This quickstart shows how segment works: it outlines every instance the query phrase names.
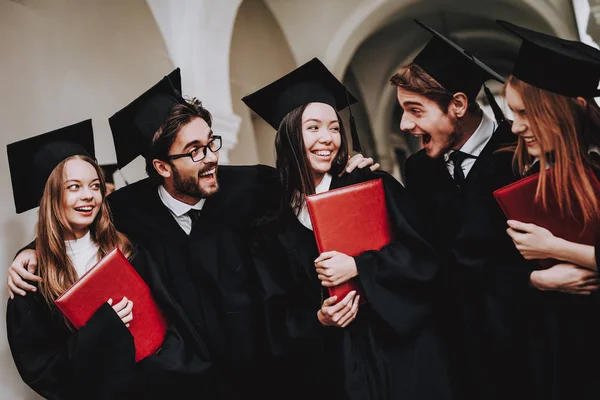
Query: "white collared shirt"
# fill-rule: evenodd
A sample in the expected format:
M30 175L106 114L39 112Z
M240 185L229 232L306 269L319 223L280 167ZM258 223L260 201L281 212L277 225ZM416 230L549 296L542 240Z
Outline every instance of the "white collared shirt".
M199 202L192 206L191 206L176 199L170 195L163 185L159 185L158 192L159 197L165 206L167 207L171 214L182 229L188 235L191 233L192 225L191 217L186 213L191 209L201 210L202 209L206 199L202 198Z
M497 126L495 120L490 117L484 112L482 112L482 118L478 127L468 140L459 150L465 153L478 157L481 153L491 138ZM444 154L444 159L448 170L451 176L454 177L454 164L450 156L455 150L451 150ZM461 165L465 177L465 179L476 161L476 158L466 158Z
M311 221L307 206L305 202L300 212L297 216L300 223L309 229L313 230ZM322 193L328 191L330 187L332 180L332 176L327 173L323 177L320 183L315 187L315 193Z

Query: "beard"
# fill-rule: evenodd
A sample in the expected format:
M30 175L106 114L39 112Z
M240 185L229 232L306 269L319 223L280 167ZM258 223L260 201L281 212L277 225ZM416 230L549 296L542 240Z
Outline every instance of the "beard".
M438 151L433 154L428 153L429 156L436 159L441 157L453 148L461 139L464 135L464 133L460 127L457 119L452 122L452 130L446 137L442 145L440 146Z
M216 163L198 172L196 176L187 175L181 174L175 166L172 166L173 176L173 183L175 188L178 192L187 196L194 197L199 199L209 197L215 194L219 190L218 182L210 185L202 185L200 181L200 175L213 168L216 168ZM215 180L217 176L217 171L215 171Z

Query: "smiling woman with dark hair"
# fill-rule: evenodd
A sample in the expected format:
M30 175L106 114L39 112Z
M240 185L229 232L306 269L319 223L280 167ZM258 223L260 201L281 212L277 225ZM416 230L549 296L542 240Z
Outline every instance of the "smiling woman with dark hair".
M447 399L449 395L445 369L432 320L431 301L438 263L436 254L411 226L417 217L402 185L389 174L362 169L341 175L348 158L348 144L343 123L338 112L357 101L318 59L314 59L242 100L277 131L275 140L276 164L282 186L280 200L256 223L253 252L265 308L267 328L266 346L272 358L275 390L291 399ZM395 240L380 251L368 251L354 258L336 251L319 254L306 205L306 196L365 181L382 177ZM360 304L360 297L354 290L344 298L328 297L327 287L351 279L357 282L368 298L368 303ZM353 146L358 149L357 136L353 130ZM342 213L357 210L338 210Z

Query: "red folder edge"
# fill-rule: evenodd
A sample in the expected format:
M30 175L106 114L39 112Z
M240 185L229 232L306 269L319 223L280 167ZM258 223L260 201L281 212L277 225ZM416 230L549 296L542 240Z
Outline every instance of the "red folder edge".
M167 328L166 318L155 302L148 286L118 248L116 248L80 277L69 289L55 300L56 305L73 325L77 329L84 325L102 304L112 297L114 305L124 297L134 302L133 311L133 319L130 324L129 329L133 337L136 350L135 358L136 362L156 352L160 347L164 339Z
M372 250L378 250L390 242L392 238L391 227L386 206L382 178L376 179L339 188L333 189L323 193L306 196L307 205L313 228L319 252L338 251L354 257L365 251ZM319 207L331 208L332 213L324 214L337 224L349 215L348 211L359 210L358 219L346 225L351 225L357 221L362 221L363 226L378 226L375 222L379 222L379 229L372 235L365 235L363 231L345 230L343 225L336 225L341 228L330 232L326 231L334 225L328 220L319 220L316 216L319 212ZM361 297L360 304L368 302L366 295L355 281L351 280L338 286L328 288L329 296L337 296L339 302L351 291L356 290ZM331 248L326 244L328 235L339 235L350 235L351 240L346 242L358 247L336 248ZM371 207L361 203L360 196L356 196L357 191L363 193L362 200L367 199L371 202L375 201L377 206ZM331 201L331 205L326 204ZM370 219L372 215L375 219Z

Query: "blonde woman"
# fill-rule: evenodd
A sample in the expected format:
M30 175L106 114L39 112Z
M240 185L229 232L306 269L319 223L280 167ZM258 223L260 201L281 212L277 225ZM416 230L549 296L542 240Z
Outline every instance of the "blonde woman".
M133 257L134 248L127 238L116 230L112 223L109 209L105 202L106 186L102 170L93 159L93 138L90 120L9 145L8 150L16 208L18 213L39 206L35 245L37 250L39 279L34 293L9 300L7 308L7 331L10 348L17 368L23 380L40 395L49 399L102 398L153 398L160 393L159 383L184 382L186 377L200 376L209 369L209 363L202 361L189 351L191 361L175 368L176 358L184 355L183 341L174 325L170 327L161 352L135 363L135 350L133 338L128 328L135 315L135 304L125 297L107 300L79 330L75 329L54 305L54 301L70 287L76 280L117 246L126 257ZM142 251L135 251L134 265L154 290L157 299L163 307L168 307L169 301L160 291L160 282L152 280L151 262ZM178 316L171 312L168 316L177 321ZM170 387L170 392L176 392L179 387Z

